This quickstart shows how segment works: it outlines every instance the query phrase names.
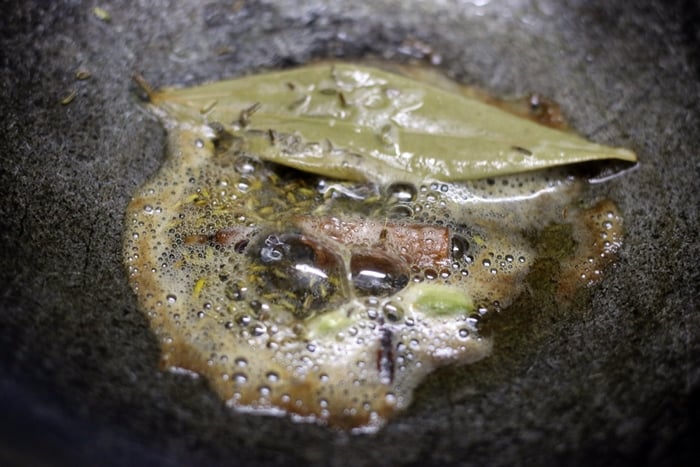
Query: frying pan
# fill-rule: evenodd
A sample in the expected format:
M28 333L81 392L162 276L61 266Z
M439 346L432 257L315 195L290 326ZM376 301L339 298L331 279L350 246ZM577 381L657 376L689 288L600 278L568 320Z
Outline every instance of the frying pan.
M700 407L699 221L697 188L700 177L700 16L696 1L639 2L520 0L334 2L329 0L100 2L109 19L89 1L5 2L0 27L0 110L0 415L0 465L269 465L298 464L347 465L688 464L697 453ZM522 95L535 90L560 102L573 127L593 140L633 148L642 160L635 169L592 189L616 200L625 214L627 234L620 258L583 309L538 318L536 310L513 321L507 337L491 358L473 366L439 371L422 385L412 406L375 435L350 435L282 418L252 416L228 411L202 380L158 371L158 346L128 287L120 255L123 214L131 193L159 166L164 154L165 130L141 107L130 79L136 71L156 86L193 84L328 58L357 59L366 57L428 63L464 83L477 85L499 95ZM75 79L77 70L89 70L89 79Z

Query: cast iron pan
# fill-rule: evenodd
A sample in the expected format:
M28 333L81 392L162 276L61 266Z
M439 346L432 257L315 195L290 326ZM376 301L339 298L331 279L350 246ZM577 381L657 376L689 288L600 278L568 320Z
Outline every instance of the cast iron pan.
M291 464L374 465L379 464L564 465L688 464L697 452L700 403L700 348L698 206L700 134L700 16L696 1L655 2L561 1L386 1L361 2L240 0L201 2L99 2L112 20L99 19L94 2L69 1L4 3L0 26L0 158L0 465L272 465ZM158 166L164 154L164 129L141 107L130 80L135 71L155 85L187 85L327 58L357 59L370 56L399 61L427 61L463 82L478 85L502 96L538 91L559 101L576 129L594 140L634 148L642 161L636 169L594 189L617 200L627 219L627 239L620 259L583 312L522 320L519 343L472 367L440 371L422 386L412 407L374 436L350 436L280 418L255 417L227 411L203 381L157 371L158 346L128 287L120 255L123 212L131 194ZM90 79L76 80L78 69L89 70ZM73 90L71 103L60 104Z

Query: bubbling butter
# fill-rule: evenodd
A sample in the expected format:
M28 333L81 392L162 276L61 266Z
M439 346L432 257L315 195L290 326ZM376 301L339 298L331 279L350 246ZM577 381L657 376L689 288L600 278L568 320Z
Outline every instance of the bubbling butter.
M371 68L327 64L300 70L151 94L152 107L169 131L168 155L159 171L135 193L127 210L124 252L130 283L161 344L163 368L201 374L230 407L259 414L282 414L343 429L373 431L411 403L414 388L438 366L469 364L490 355L493 341L479 334L479 320L494 309L504 310L527 291L525 280L540 252L532 239L561 225L571 248L561 253L557 295L563 297L597 281L622 242L622 219L613 202L589 200L586 180L572 175L566 164L585 152L632 160L631 152L590 144L578 136L553 130L476 101L467 101L487 122L485 129L471 120L458 129L460 111L452 107L444 116L436 105L447 93ZM575 156L571 160L548 158L548 149L567 146ZM497 147L508 148L499 169L498 155L482 156ZM530 157L552 163L520 165L513 161ZM439 141L443 156L435 157L430 141ZM448 143L468 144L451 154ZM252 96L237 93L253 89ZM463 167L476 166L474 174Z

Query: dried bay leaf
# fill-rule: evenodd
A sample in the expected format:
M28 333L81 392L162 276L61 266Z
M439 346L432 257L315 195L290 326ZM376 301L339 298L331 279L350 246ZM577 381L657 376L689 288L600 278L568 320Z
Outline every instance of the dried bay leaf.
M637 156L629 150L593 143L577 135L541 125L478 100L378 69L351 64L319 64L295 69L268 73L181 89L167 88L152 94L150 99L164 118L193 124L220 122L235 135L244 136L244 149L261 158L316 174L351 180L370 180L384 182L435 179L447 181L472 180L588 161L612 159L634 162Z

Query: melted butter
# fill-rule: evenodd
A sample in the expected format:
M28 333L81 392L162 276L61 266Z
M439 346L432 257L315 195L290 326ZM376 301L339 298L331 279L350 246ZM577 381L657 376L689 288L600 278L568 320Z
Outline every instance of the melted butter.
M622 242L622 218L612 201L589 199L586 180L566 167L466 181L442 180L435 175L397 180L371 176L368 181L306 173L277 164L279 158L259 157L246 142L260 135L247 126L257 118L252 108L231 124L167 117L159 110L169 130L169 154L159 172L136 193L127 210L124 252L132 287L161 342L163 367L203 375L231 408L263 414L290 414L299 420L320 422L344 429L373 430L411 403L415 387L439 366L468 364L489 356L493 341L480 333L480 321L537 292L539 298L567 302L577 291L598 281ZM371 88L373 75L352 75L353 87L359 82ZM554 267L541 269L544 260ZM274 139L272 127L265 137Z

